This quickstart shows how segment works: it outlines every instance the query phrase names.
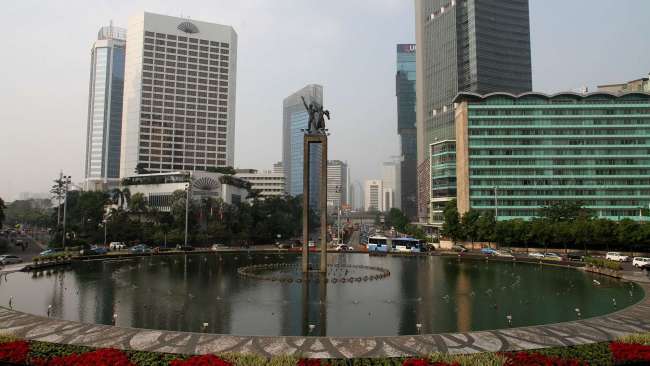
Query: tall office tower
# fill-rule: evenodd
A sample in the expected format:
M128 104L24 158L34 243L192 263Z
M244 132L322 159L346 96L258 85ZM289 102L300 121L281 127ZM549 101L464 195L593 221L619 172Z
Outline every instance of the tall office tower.
M122 119L126 34L126 30L110 25L99 30L97 39L94 44L91 51L91 64L88 111L84 185L86 190L104 190L119 183Z
M392 208L401 208L401 161L400 157L394 157L394 159L383 163L382 166L382 181L383 185L382 200L382 211L388 211Z
M364 188L365 197L364 204L365 211L378 211L382 210L383 206L383 199L382 195L383 189L383 184L381 180L365 180L365 190Z
M454 98L461 90L483 94L499 91L514 93L522 93L532 90L529 13L528 0L416 0L416 43L418 48L416 56L416 82L417 158L419 166L429 158L430 144L435 143L452 143L455 137L454 126ZM429 203L432 210L440 210L451 197L432 197L430 202L418 202L418 216L423 222L429 215ZM419 180L418 186L428 184Z
M347 198L348 192L348 165L344 162L337 160L328 160L327 192L327 201L328 210L337 211L344 206L348 204Z
M349 184L348 187L348 203L350 206L352 210L354 210L358 209L358 206L356 201L356 197L355 188L353 184Z
M284 99L283 104L283 166L285 177L285 182L288 194L295 196L303 194L303 138L304 132L308 127L309 116L303 104L301 97L305 98L306 103L316 102L322 105L323 101L323 89L321 85L312 84L305 87ZM310 199L310 207L319 207L320 168L321 156L320 144L312 144L310 151Z
M139 168L152 172L204 170L216 167L232 166L234 161L234 148L237 35L232 27L188 19L148 13L133 16L129 21L127 42L122 139L121 177L130 176Z
M400 177L401 195L399 205L406 216L412 219L417 216L417 147L416 112L416 94L415 90L416 78L416 46L412 44L397 44L397 53L396 95L397 99L397 128L400 139L400 152L401 156Z

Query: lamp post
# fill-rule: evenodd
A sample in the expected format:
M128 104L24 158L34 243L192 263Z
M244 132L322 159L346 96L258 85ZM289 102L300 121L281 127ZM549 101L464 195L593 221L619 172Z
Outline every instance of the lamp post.
M108 221L105 217L103 221L102 221L104 228L104 246L108 245L107 244L107 227Z
M186 199L185 226L185 231L184 246L186 246L187 248L188 242L188 228L189 208L189 202L191 186L191 177L190 179L190 183L189 181L186 187Z
M63 233L62 244L65 252L66 246L66 226L67 200L67 196L69 188L69 186L71 182L71 176L63 176L64 188L64 196L63 229Z

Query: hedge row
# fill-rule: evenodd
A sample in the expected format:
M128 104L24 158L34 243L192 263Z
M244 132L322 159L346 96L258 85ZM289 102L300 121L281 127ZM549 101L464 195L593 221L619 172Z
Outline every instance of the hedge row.
M415 359L397 358L359 359L303 359L292 356L280 356L269 359L255 355L228 353L223 354L194 356L138 351L124 351L113 349L96 349L83 346L65 345L35 341L26 341L0 335L0 364L47 366L77 365L116 366L276 366L428 366L501 366L548 365L572 366L587 365L650 365L650 333L624 337L614 342L542 349L523 352L501 353L489 353L465 355L454 355L435 353L426 358Z

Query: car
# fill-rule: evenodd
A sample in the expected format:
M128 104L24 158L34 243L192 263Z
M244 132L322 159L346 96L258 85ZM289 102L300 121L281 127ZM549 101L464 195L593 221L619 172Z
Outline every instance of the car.
M632 265L635 267L640 268L644 266L645 265L650 265L650 258L646 257L635 257L634 259L633 257Z
M194 247L193 247L189 245L185 246L179 245L177 245L176 248L176 250L185 251L194 251Z
M1 255L0 258L0 264L5 265L10 264L21 263L22 261L22 259L17 256L13 255Z
M503 250L498 250L494 252L496 253L495 255L499 257L501 257L514 258L514 257L509 251Z
M139 244L130 248L129 251L132 253L149 253L151 252L151 248L144 244Z
M84 249L80 250L80 255L86 255L84 256L93 255L104 255L108 253L108 249L104 247L94 246L91 247L86 249Z
M52 248L53 249L48 249L39 253L40 256L48 256L56 254L60 252L61 251L60 249L56 249Z
M124 243L120 242L111 242L109 245L109 249L112 250L122 250L126 248L126 246Z
M214 251L220 250L222 249L226 249L227 247L223 244L214 244L211 246L211 250Z
M544 254L542 253L536 252L532 252L528 254L529 257L537 259L542 259L544 258Z
M639 268L643 270L650 271L650 262L649 264L645 264L640 267Z
M562 257L559 255L555 253L546 253L544 256L544 260L562 261Z
M278 249L288 249L292 248L292 244L288 243L280 243L277 245Z
M620 262L625 262L629 260L629 257L618 252L608 252L605 258L608 260Z
M463 253L468 251L468 249L462 245L453 245L451 249L455 252Z
M337 244L335 248L336 251L349 251L353 250L352 248L345 244Z
M567 259L570 261L581 262L585 259L584 258L582 255L575 253L571 253L567 255Z
M482 248L480 252L485 255L492 256L493 256L497 255L497 251L495 249L489 248Z

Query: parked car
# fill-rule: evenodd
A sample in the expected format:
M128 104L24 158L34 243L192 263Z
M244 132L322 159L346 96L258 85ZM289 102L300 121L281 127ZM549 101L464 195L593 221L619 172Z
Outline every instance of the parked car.
M567 255L567 259L570 261L582 262L584 259L585 258L581 255L576 253L571 253Z
M151 248L144 244L139 244L130 248L129 251L132 253L149 253L151 252Z
M544 260L562 261L562 257L559 255L555 253L546 253L544 256Z
M608 252L606 255L606 259L609 260L621 262L625 262L629 260L629 257L618 252Z
M496 253L495 255L499 257L515 258L514 257L509 251L502 250L498 250L494 252Z
M17 256L13 255L1 255L0 258L0 264L4 265L17 263L21 263L22 261L22 259Z
M340 252L343 251L349 251L353 250L352 248L345 244L338 244L335 248L335 250Z
M635 257L634 259L633 257L632 265L635 267L640 268L644 266L645 265L650 265L650 258L644 257Z
M482 248L480 252L485 255L491 256L495 256L497 255L497 251L495 249L489 248Z
M544 258L544 254L542 253L536 252L532 252L528 254L529 257L537 259L542 259Z
M88 256L89 255L104 255L108 253L108 249L104 247L94 246L91 247L87 249L84 249L80 250L80 255Z
M649 264L645 264L640 267L639 268L643 270L650 271L650 262Z
M109 245L109 249L112 250L122 250L126 248L126 246L124 243L120 242L111 242Z
M53 255L62 251L60 249L56 249L52 248L53 249L48 249L39 253L40 256L48 256Z
M469 251L468 250L468 249L462 245L453 245L451 249L452 249L452 251L461 253Z

